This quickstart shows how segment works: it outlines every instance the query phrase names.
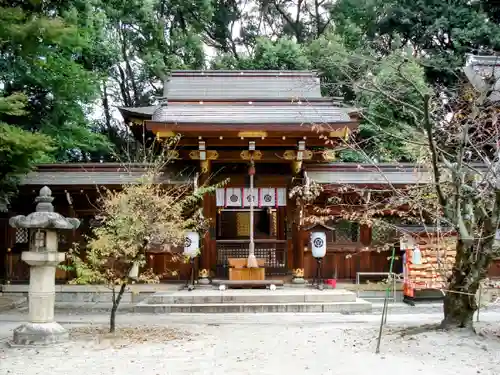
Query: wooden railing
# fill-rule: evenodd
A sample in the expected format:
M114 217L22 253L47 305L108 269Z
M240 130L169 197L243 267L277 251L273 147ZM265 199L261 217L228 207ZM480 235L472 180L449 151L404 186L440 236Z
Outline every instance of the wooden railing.
M266 260L264 266L266 271L266 275L287 275L287 241L283 240L265 239L259 239L255 241L255 257ZM218 277L228 277L228 258L247 258L249 253L249 240L216 240L217 253L216 272Z

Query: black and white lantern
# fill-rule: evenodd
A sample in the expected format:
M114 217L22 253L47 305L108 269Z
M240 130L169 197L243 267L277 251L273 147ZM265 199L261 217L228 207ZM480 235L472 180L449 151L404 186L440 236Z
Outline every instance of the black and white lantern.
M186 235L184 247L184 253L185 255L191 257L189 258L194 258L198 255L200 238L199 233L191 231L186 233Z
M310 242L312 254L314 258L323 258L326 254L326 233L324 232L313 232L311 233Z

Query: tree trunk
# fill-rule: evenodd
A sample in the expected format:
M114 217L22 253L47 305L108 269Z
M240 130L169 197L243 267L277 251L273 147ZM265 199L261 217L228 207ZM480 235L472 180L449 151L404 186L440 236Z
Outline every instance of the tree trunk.
M452 274L449 280L448 290L444 299L444 318L441 324L442 328L446 329L463 328L473 329L473 316L478 308L476 297L480 282L485 278L490 261L489 252L484 247L466 246L463 242L459 240L456 247L457 252Z
M120 291L119 289L118 295L115 294L115 290L113 286L113 305L111 310L110 319L110 333L114 333L116 328L116 313L123 295L125 291L127 283L126 282L121 284Z
M450 290L446 293L444 301L444 318L440 326L445 329L463 328L472 329L473 327L473 316L478 307L476 301L475 295L473 296L467 294L455 293L456 289L463 289L455 286L455 287L450 284ZM469 292L473 293L469 288Z

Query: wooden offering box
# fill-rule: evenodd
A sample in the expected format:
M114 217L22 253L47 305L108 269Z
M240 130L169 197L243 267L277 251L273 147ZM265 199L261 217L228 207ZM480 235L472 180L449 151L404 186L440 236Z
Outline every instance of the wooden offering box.
M265 267L264 269L265 259L257 259L257 262L260 268L246 268L247 259L243 258L229 258L228 261L230 267L229 270L229 280L233 281L254 280L265 280Z

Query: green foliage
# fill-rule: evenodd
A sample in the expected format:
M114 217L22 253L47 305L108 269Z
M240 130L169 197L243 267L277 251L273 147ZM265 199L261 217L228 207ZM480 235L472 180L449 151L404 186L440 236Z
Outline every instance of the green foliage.
M0 93L4 97L8 97L18 92L23 93L26 97L24 112L15 116L8 113L0 113L0 120L23 129L42 133L53 139L54 155L58 160L85 159L86 153L98 149L107 147L107 142L103 137L93 132L86 117L84 105L94 100L97 88L95 74L80 64L81 56L88 47L89 35L87 29L79 28L75 23L78 16L76 9L66 10L58 9L59 13L53 11L48 3L46 10L42 7L10 7L4 6L0 8L0 81L3 87Z
M77 276L72 282L77 284L96 283L104 283L112 287L129 282L129 272L134 265L145 266L145 254L148 249L169 252L175 247L183 245L187 229L203 233L207 227L207 222L195 207L199 204L204 194L215 192L216 185L202 187L193 192L189 186L180 186L166 187L159 183L163 178L164 162L157 159L137 183L125 184L120 191L114 191L103 188L99 203L100 211L96 217L99 224L92 228L92 233L88 240L85 256L76 248L69 253ZM140 275L139 281L150 282L157 282L159 276L145 270Z
M302 70L310 68L311 65L307 56L305 47L302 46L288 37L284 37L275 41L265 38L258 38L254 49L252 55L240 56L237 60L233 55L225 54L218 56L212 63L212 68L219 69L280 70Z
M373 102L351 86L367 78L367 73L386 83L395 85L397 95L413 102L414 96L403 93L389 66L403 53L414 58L414 64L424 66L425 79L430 86L452 84L467 52L489 51L500 46L499 8L494 1L382 0L341 0L334 2L257 1L251 6L244 1L200 0L188 3L180 0L113 1L91 0L70 0L63 2L51 0L40 2L0 2L0 70L1 96L8 97L19 92L27 96L24 112L15 115L0 111L0 121L49 136L53 143L52 157L57 160L108 160L135 141L115 115L114 105L135 106L153 105L162 94L162 82L172 69L201 69L208 65L218 69L317 69L321 73L324 94L344 97L349 104L362 106L366 116L372 118L374 123L363 122L358 140L364 144L369 155L381 160L413 160L407 153L407 147L396 139L381 134L410 135L415 122L407 112L379 98ZM350 149L340 152L343 160L362 161L364 156ZM408 73L420 85L422 81L421 70ZM209 45L217 58L209 59L205 45Z
M362 77L355 85L357 97L356 106L363 109L363 119L360 130L363 139L369 141L365 144L367 152L374 151L372 157L380 162L403 161L414 161L417 156L409 152L408 144L419 137L418 131L421 126L421 118L415 108L422 108L424 94L432 95L432 90L426 85L424 69L416 61L409 56L405 56L400 52L396 52L381 60L372 62L372 68L366 71Z
M213 193L217 186L202 187L193 192L189 186L166 186L160 183L164 178L163 171L167 162L161 157L155 160L138 181L122 186L122 190L114 191L103 188L98 204L100 211L96 217L99 224L93 227L84 250L77 245L67 253L70 265L63 268L75 272L77 276L69 283L76 284L104 284L113 290L113 303L110 316L110 332L115 332L115 316L122 297L128 285L135 282L150 283L158 283L161 276L146 268L146 251L153 249L157 251L171 252L173 248L183 246L187 229L203 233L207 227L207 222L197 209L193 209L193 205L198 205L205 193ZM172 260L182 260L182 255L173 254ZM172 274L178 272L173 269Z
M411 47L414 56L425 58L425 62L427 78L432 82L447 82L454 81L459 69L463 66L465 54L478 51L490 52L500 46L500 24L491 21L495 19L495 8L490 1L481 1L473 2L466 0L443 1L435 0L339 0L332 9L335 23L341 25L341 30L351 24L357 25L363 32L365 38L374 44L380 53L389 54L395 49L405 46Z
M370 62L366 60L368 57L373 60L370 56L369 52L354 42L348 40L331 30L319 38L311 43L308 49L309 59L313 62L313 66L321 72L324 94L332 96L342 96L347 100L351 100L355 98L355 94L352 88L352 81L357 80L368 68Z
M0 209L5 209L16 191L16 187L20 177L24 174L30 171L34 163L48 160L53 149L50 138L42 134L25 131L17 127L0 122ZM19 116L24 114L24 110L25 96L16 94L5 98L0 98L0 114L5 114L11 116Z

